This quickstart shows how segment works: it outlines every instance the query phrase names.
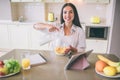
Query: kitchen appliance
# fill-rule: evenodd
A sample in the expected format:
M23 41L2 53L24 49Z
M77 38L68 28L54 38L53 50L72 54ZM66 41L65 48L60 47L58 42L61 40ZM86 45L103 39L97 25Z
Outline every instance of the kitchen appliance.
M53 22L54 20L54 13L50 12L48 14L48 21Z
M105 39L106 40L107 39L108 31L108 27L97 26L93 27L95 26L86 26L86 38L89 39Z

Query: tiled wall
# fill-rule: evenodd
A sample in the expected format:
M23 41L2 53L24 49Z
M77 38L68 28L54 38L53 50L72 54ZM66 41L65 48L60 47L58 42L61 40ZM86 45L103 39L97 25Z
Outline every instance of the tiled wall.
M81 3L77 2L79 3L74 2L75 5L77 9L80 19L81 22L90 23L90 18L93 16L99 16L101 19L101 23L106 23L106 13L107 5L93 4L89 4ZM54 4L49 4L47 5L48 9L48 12L53 12L55 15L55 17L58 17L58 20L60 15L61 9L63 4L56 4L52 3Z
M18 20L20 16L23 16L25 21L44 21L45 19L45 8L44 3L16 3L18 4L14 3L16 4L13 3L12 5L12 9L13 11L12 12L14 20Z
M17 8L18 11L16 11L16 15L15 14L13 15L18 17L15 17L18 19L19 16L24 16L25 20L30 21L42 21L47 20L47 16L48 12L53 12L56 18L57 16L58 20L61 18L59 18L61 10L61 9L64 3L19 3L17 6L18 10ZM79 14L80 20L81 22L90 23L90 18L93 16L99 16L101 19L101 23L106 23L106 16L107 6L109 5L99 4L87 4L79 2L72 2L77 8ZM12 10L14 9L15 10L14 8L16 8L15 6Z

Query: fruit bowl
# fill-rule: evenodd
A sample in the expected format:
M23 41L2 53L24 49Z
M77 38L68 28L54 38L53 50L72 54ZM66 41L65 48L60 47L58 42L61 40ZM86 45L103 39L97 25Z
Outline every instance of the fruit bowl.
M0 61L0 78L3 77L7 77L13 75L14 75L20 72L21 68L20 63L19 64L18 60L12 59L6 59L8 60L4 60Z
M98 72L95 68L95 72L100 75L105 77L112 78L120 78L120 74L117 74L113 76L108 76L103 73L104 72Z
M0 76L0 78L3 78L15 75L19 73L20 71L13 73L2 76Z
M55 53L58 55L65 55L65 53L66 47L56 47L55 49Z

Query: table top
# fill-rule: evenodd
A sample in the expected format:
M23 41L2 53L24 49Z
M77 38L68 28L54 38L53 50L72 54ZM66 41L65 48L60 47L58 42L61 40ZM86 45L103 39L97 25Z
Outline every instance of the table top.
M86 68L88 69L83 70L79 71L81 70L65 70L64 68L69 59L67 57L63 56L59 56L55 54L55 53L51 51L39 50L27 50L19 49L15 49L9 52L5 55L1 57L0 56L0 60L8 59L12 57L13 58L17 59L17 60L21 61L20 55L23 53L28 52L31 54L41 53L47 60L47 63L39 65L39 66L32 67L30 70L26 70L26 71L21 69L21 72L13 76L8 77L4 78L1 79L4 80L120 80L120 78L114 78L116 79L104 77L100 75L96 74L94 65L97 59L97 54L93 53L88 56L88 58L87 58L90 64L90 67ZM111 54L102 54L104 55L111 58L112 59L117 60L119 59L115 56Z

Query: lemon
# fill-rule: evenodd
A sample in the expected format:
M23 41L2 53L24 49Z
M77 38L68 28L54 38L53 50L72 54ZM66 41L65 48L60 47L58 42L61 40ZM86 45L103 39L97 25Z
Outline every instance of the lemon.
M103 70L104 74L108 76L112 76L116 75L117 71L115 67L110 66L106 66Z
M28 68L30 65L30 60L26 58L24 59L22 59L22 67L24 68Z

